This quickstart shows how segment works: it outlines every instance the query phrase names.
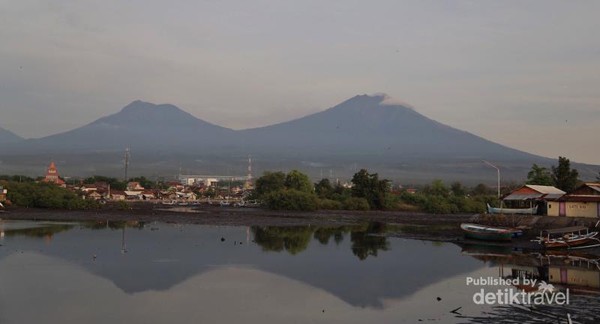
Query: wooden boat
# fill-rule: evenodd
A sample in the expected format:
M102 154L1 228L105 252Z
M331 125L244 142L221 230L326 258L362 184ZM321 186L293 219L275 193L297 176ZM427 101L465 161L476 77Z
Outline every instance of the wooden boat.
M480 240L495 241L509 241L512 239L513 235L512 231L508 229L500 228L468 223L461 224L461 228L465 233L465 237L468 238Z
M519 208L521 209L513 208L505 208L491 207L488 203L487 206L487 210L489 214L516 214L529 215L533 215L537 214L537 206L530 208Z
M533 241L542 245L546 248L551 249L559 248L574 249L588 248L600 246L600 239L597 238L598 232L589 232L588 227L578 226L571 227L547 230L540 233L540 236Z

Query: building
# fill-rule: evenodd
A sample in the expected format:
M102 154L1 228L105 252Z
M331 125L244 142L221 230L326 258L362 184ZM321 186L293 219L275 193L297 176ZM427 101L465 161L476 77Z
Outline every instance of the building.
M600 218L600 183L591 182L582 184L573 191L548 204L548 216L573 217Z
M129 182L127 185L127 190L130 191L141 191L145 190L145 188L141 186L139 182Z
M126 195L124 191L115 190L111 190L109 197L110 200L117 201L122 201L126 200Z
M546 215L548 210L550 209L550 203L557 200L563 196L565 192L553 186L531 185L525 185L513 191L509 194L503 197L502 201L505 207L510 208L532 208L537 206L537 215Z
M0 202L5 202L7 199L7 189L3 188L3 186L0 186Z
M99 192L95 191L91 191L85 195L85 199L95 200L97 201L103 198L103 197Z
M51 162L47 170L45 177L42 181L48 183L52 183L65 187L66 185L64 181L60 178L56 166L54 162Z

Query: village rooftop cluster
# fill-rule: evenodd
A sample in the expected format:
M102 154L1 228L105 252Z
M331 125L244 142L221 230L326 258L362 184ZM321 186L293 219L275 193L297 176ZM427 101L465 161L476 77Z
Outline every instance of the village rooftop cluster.
M101 181L91 184L68 184L60 178L55 162L51 162L44 177L41 181L47 183L52 183L73 191L80 192L84 198L102 202L111 201L135 201L158 202L168 205L185 205L199 203L201 197L206 197L205 202L211 203L210 198L216 199L218 203L230 203L234 202L240 206L249 195L253 188L250 176L243 181L233 178L223 181L217 178L208 177L203 179L197 178L182 177L179 181L173 181L165 182L161 189L152 189L143 187L139 182L133 181L128 182L125 190L112 189L109 183Z

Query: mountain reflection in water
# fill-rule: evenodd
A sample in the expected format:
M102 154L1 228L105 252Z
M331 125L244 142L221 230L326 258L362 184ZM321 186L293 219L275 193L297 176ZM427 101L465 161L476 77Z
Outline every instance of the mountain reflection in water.
M394 227L377 222L357 226L239 227L205 226L157 223L113 222L59 223L0 221L0 285L0 323L16 323L36 319L14 314L53 305L93 300L100 304L132 307L107 317L118 322L146 323L149 319L133 320L135 312L149 304L154 312L161 312L149 322L198 322L189 319L201 309L207 314L201 318L210 322L228 322L233 319L257 318L274 324L280 320L276 313L285 311L298 317L298 322L362 322L367 321L415 323L420 319L445 323L482 322L536 322L541 314L509 306L483 308L472 303L473 287L465 287L465 276L521 275L529 268L531 275L546 275L551 284L566 278L567 284L582 283L575 276L585 270L587 281L593 284L595 269L569 265L562 256L554 256L551 263L542 263L543 256L477 248L462 248L452 244L401 239L385 236ZM579 310L571 310L580 323L593 316L588 305L598 306L597 299L575 295L572 300ZM564 308L543 308L544 315L563 318L566 313ZM220 303L228 304L227 316L216 318L210 317L219 311ZM163 318L164 307L178 310L183 314ZM318 306L319 317L308 316ZM91 323L103 323L103 319L85 320ZM460 314L449 313L460 306ZM102 310L86 310L91 313Z
M20 235L27 235L26 231L6 229L4 252L14 249L36 251L80 265L88 271L111 281L126 293L136 293L148 290L166 290L197 274L222 266L240 265L284 276L330 292L353 306L382 308L382 299L406 297L422 287L451 276L473 270L478 266L476 261L456 260L457 248L451 245L435 246L427 242L388 238L384 236L385 225L375 223L358 226L322 227L311 226L297 227L225 227L165 224L161 223L151 224L108 222L104 223L82 223L65 232L59 227L49 224L44 231L56 230L51 244L40 245L37 241L18 239ZM127 253L121 253L122 244L127 246ZM8 254L0 252L0 261Z

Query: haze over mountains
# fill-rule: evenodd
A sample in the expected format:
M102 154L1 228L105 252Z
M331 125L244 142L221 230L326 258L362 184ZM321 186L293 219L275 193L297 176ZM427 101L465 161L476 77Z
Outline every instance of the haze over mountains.
M167 104L157 105L136 100L117 113L99 119L89 124L70 131L38 139L25 140L0 133L0 141L5 169L19 163L22 171L29 172L46 164L51 159L57 160L71 174L86 175L93 173L121 174L123 152L126 147L130 147L134 157L132 164L133 174L172 175L179 172L201 174L215 173L235 175L245 175L247 155L253 155L256 171L298 168L316 177L322 176L347 177L360 168L365 167L389 177L416 181L440 178L474 181L485 173L487 178L494 174L480 161L490 160L502 165L507 178L522 178L533 162L548 166L553 160L513 149L434 121L403 105L387 104L385 95L358 95L328 110L294 120L265 127L237 131L206 122L172 105Z

